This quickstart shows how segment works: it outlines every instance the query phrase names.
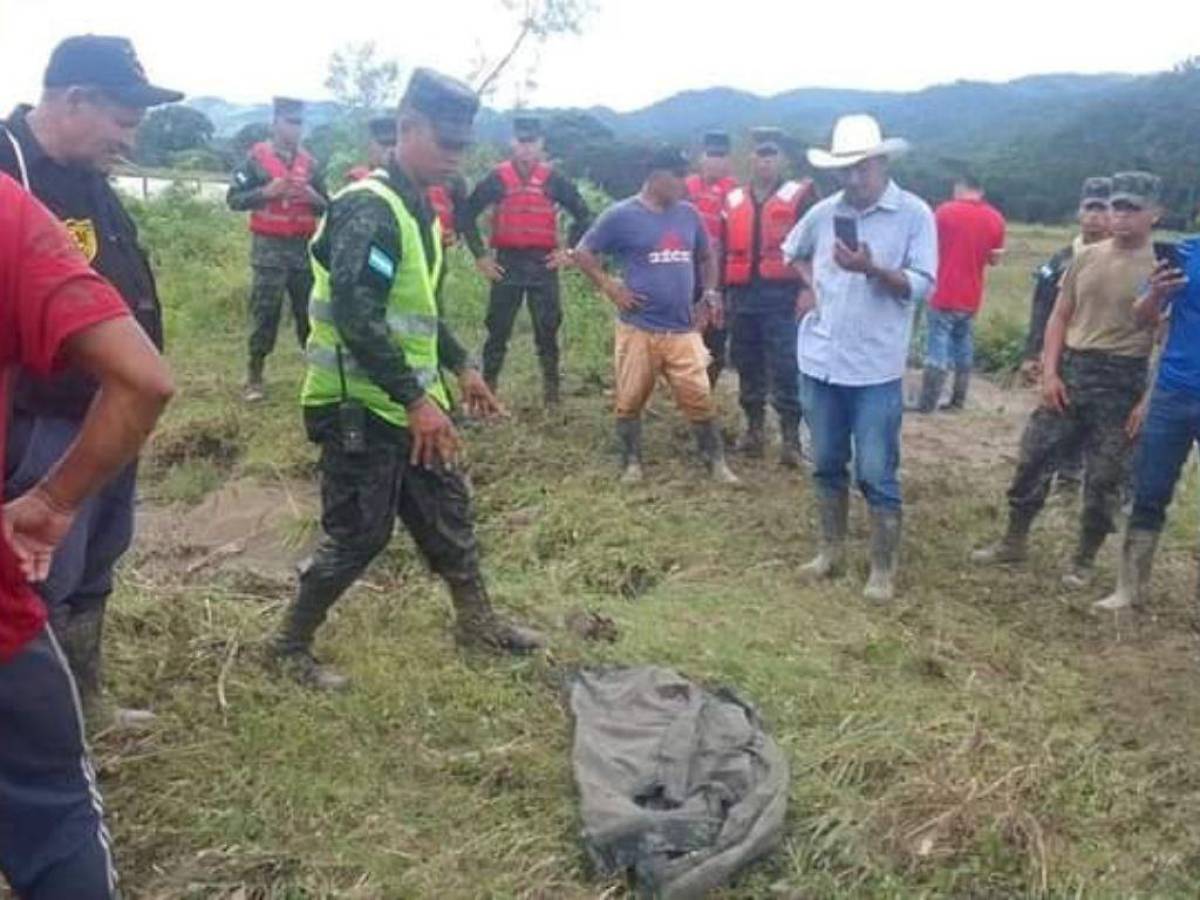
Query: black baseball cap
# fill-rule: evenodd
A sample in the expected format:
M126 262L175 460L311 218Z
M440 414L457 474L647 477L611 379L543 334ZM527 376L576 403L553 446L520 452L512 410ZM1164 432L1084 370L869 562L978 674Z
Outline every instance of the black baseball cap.
M277 96L273 98L273 113L276 118L297 119L302 120L305 112L305 104L303 100L282 96Z
M429 119L440 141L465 146L471 142L473 122L480 105L478 96L470 86L459 80L431 69L423 67L414 70L400 105L400 110L417 112Z
M129 39L118 36L89 35L66 37L53 51L44 75L43 84L45 88L62 88L74 86L99 88L122 105L138 108L147 108L183 100L184 93L151 85Z
M653 149L647 161L646 170L648 175L658 171L667 171L678 177L685 177L690 167L687 157L679 147L672 145L661 145Z
M782 153L782 146L785 139L784 133L780 128L766 126L753 129L751 135L756 152L763 151L778 153Z

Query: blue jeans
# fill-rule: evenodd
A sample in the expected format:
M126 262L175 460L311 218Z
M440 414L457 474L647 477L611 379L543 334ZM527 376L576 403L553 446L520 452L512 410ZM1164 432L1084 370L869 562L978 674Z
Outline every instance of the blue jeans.
M1155 387L1136 453L1134 467L1134 502L1129 524L1130 529L1160 531L1165 523L1166 513L1181 471L1193 445L1200 441L1200 396Z
M845 492L849 482L848 464L853 456L855 464L855 478L868 504L875 509L900 510L902 502L898 472L900 460L900 435L903 406L902 383L900 379L876 385L858 387L829 384L801 375L801 403L809 426L814 463L814 480L820 490L832 493Z
M925 366L946 370L952 369L962 371L970 370L973 366L974 348L973 333L974 313L938 310L930 308L928 314L928 330Z
M82 716L71 676L61 651L48 628L12 658L0 665L0 888L6 878L18 895L26 900L106 900L116 895L116 880L95 775L84 740Z

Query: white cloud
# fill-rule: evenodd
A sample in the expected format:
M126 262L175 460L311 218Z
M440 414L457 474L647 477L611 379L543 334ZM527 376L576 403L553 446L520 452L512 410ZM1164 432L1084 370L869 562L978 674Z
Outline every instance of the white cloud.
M560 36L539 50L538 85L528 101L543 105L609 105L623 110L644 105L680 90L722 84L767 94L805 86L861 87L904 90L961 78L999 80L1040 72L1154 71L1166 68L1197 50L1174 2L1145 0L1137 6L1139 23L1179 22L1181 27L1141 27L1137 40L1127 40L1093 4L1016 0L995 7L923 0L822 4L777 0L706 2L675 0L595 0L596 9L580 36ZM134 40L146 69L156 82L197 95L217 95L239 101L264 100L277 92L320 98L329 53L349 41L374 40L381 51L408 66L426 63L460 76L469 70L480 41L496 53L509 37L512 27L499 0L362 0L323 5L215 0L195 6L140 0L0 0L0 59L5 60L0 106L35 98L48 53L62 36L89 31L126 34ZM509 85L497 99L504 106L515 97Z

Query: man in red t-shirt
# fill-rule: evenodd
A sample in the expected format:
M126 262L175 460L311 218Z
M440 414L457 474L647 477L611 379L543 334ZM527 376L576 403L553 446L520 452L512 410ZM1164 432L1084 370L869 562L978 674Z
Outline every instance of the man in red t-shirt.
M985 200L981 184L971 176L963 176L955 183L953 199L939 206L935 212L938 235L939 263L936 290L930 301L924 375L918 410L927 413L936 410L948 369L953 368L955 374L951 400L947 408L960 411L965 403L973 361L973 320L982 303L985 268L999 261L1005 243L1005 222L1001 214Z
M0 514L0 871L20 898L98 898L115 896L115 878L93 770L85 746L82 719L70 670L46 622L45 608L29 584L46 578L55 547L66 534L81 503L135 457L173 390L168 369L118 293L96 274L59 221L9 177L0 174L0 447L4 446L8 405L6 374L16 366L45 377L69 362L95 378L101 386L76 440L59 461L32 489L6 504Z

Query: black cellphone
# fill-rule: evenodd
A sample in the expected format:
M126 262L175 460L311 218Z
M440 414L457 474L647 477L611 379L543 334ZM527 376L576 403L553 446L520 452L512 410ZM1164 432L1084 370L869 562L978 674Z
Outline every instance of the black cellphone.
M366 411L363 404L350 400L340 402L338 412L340 433L343 452L350 454L360 454L365 452L366 448L365 430L366 426Z
M834 223L835 237L851 251L858 251L858 235L856 219L848 216L834 216Z
M1156 260L1167 263L1169 268L1181 270L1184 268L1182 255L1178 244L1170 242L1156 242L1153 243L1153 250Z

